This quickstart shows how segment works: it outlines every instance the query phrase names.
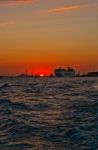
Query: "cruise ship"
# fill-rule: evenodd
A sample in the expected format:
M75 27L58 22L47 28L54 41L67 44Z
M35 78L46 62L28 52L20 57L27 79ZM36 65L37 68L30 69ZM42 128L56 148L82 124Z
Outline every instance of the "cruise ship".
M62 68L58 68L54 70L54 73L56 77L74 77L75 75L75 70L73 68L69 67L66 69Z

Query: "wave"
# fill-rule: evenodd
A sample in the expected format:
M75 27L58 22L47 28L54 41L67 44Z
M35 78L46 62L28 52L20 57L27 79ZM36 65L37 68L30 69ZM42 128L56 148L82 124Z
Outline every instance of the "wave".
M82 150L86 149L93 150L98 150L98 126L97 128L98 122L98 89L96 88L98 84L98 78L67 78L69 79L61 78L47 78L47 80L43 78L18 79L1 79L0 82L0 150L44 150L42 149L51 150L71 150L78 149Z

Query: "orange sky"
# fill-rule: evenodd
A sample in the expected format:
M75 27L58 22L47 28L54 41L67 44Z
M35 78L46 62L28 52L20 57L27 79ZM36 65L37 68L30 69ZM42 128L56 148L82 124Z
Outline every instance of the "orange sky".
M0 2L0 74L12 74L12 75L24 72L27 67L30 74L50 74L55 67L64 66L64 67L71 66L82 72L93 71L98 71L98 11L98 1L96 0L90 1L92 0L82 0L78 1L74 0L56 0L50 1L46 0L28 1L14 1L5 0L5 2Z

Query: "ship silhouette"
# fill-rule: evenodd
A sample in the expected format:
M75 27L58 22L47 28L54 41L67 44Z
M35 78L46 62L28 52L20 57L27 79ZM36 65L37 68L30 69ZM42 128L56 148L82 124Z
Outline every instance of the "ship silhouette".
M73 68L69 67L66 69L62 68L58 68L54 70L54 73L56 77L74 77L75 75L75 70Z

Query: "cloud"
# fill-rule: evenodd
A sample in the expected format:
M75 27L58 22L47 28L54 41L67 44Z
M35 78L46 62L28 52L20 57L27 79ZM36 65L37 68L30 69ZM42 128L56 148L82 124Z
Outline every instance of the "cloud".
M19 5L29 4L33 4L31 3L35 2L35 0L3 0L5 1L0 1L0 7L11 7Z
M11 26L17 23L14 21L6 21L8 22L4 22L0 23L0 27L4 27Z
M48 10L48 13L54 13L67 11L71 10L75 10L80 9L80 6L78 5L69 5L71 6L66 6L57 8L53 8Z
M31 3L35 1L33 0L12 0L13 2L22 3Z

